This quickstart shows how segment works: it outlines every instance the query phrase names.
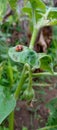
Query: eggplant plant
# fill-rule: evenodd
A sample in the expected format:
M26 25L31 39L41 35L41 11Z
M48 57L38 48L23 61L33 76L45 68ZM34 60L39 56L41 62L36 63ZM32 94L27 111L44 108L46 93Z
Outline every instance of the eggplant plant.
M9 92L7 91L6 95L5 92L5 88L4 86L0 86L0 124L8 117L9 126L9 130L14 130L14 110L16 106L16 103L20 95L20 93L22 90L22 88L27 79L28 79L28 81L26 89L23 93L24 98L29 102L33 99L35 95L33 87L33 78L35 77L53 75L57 76L57 73L53 72L52 59L50 56L44 53L37 53L33 50L36 38L40 29L41 28L45 26L52 26L57 24L57 8L51 7L46 7L46 5L41 1L43 0L29 0L25 2L27 3L26 4L24 8L23 6L23 13L28 15L29 20L32 25L32 35L31 40L28 47L22 45L18 45L14 47L10 47L8 53L7 70L8 77L9 81ZM11 91L14 87L14 75L11 62L12 61L14 65L15 64L17 65L21 64L23 65L23 69L21 75L20 74L20 79L18 83L17 85L16 83L16 88L14 92L12 93ZM34 69L37 69L35 68L39 68L44 70L44 72L38 73L34 73ZM10 6L12 3L13 2L9 0Z

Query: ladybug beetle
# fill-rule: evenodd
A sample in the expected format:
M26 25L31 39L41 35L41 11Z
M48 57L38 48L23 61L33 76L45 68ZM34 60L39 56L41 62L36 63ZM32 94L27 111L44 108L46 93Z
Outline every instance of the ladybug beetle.
M17 45L15 50L18 52L23 50L23 46L21 45Z

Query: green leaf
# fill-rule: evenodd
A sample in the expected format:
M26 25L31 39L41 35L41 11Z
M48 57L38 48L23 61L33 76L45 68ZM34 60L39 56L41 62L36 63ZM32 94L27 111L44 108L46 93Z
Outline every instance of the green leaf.
M57 26L54 26L53 29L53 36L56 36L57 38ZM56 42L56 46L57 48L57 44Z
M0 78L1 80L1 76L3 71L3 63L0 63Z
M28 1L24 7L23 6L22 11L24 11L26 13L33 13L31 12L32 10L31 3Z
M39 8L43 10L46 10L46 6L42 0L29 0L31 3L32 7L36 9L37 8Z
M28 130L28 128L27 127L23 127L22 130Z
M0 124L4 121L7 116L13 111L16 105L16 101L13 95L6 96L5 93L4 95L3 87L0 86Z
M52 19L51 18L57 19L57 7L51 7L51 11L49 13L48 18ZM49 6L47 9L48 11Z
M36 68L40 68L47 71L52 72L53 72L51 64L52 60L50 56L45 54L46 53L38 53L38 54L34 51L25 46L23 46L23 50L18 52L17 50L16 52L16 47L18 46L10 48L8 53L10 58L15 62L18 63L24 63L22 64L28 63L31 67Z
M53 98L49 101L50 102L46 104L48 105L52 105L52 106L57 108L57 97Z
M9 130L9 128L4 127L0 126L0 130Z
M37 66L38 68L39 64L39 61L37 60L38 58L38 56L36 52L32 50L27 47L23 46L23 50L18 52L16 51L16 47L14 47L10 48L8 53L11 59L15 62L23 63L23 64L27 63L33 67L33 66Z
M32 11L31 8L27 7L24 7L22 10L23 12L29 15L33 12Z
M45 10L41 8L42 6L40 4L40 7L38 2L40 1L32 0L34 1L31 0L27 2L25 6L24 6L22 10L23 12L24 13L28 15L30 19L30 21L31 19L33 23L33 21L34 17L37 22L39 18L40 19L43 15L45 12ZM43 2L42 4L44 4ZM45 8L46 10L46 7Z
M31 19L32 15L32 9L28 7L23 7L22 12L29 16Z
M0 21L2 21L4 15L5 15L7 7L7 0L0 0Z
M52 99L46 104L46 107L50 110L49 115L47 122L47 125L57 125L57 97L56 97ZM56 129L55 128L55 130L56 130Z
M49 23L49 25L53 26L57 25L57 19L52 19Z
M53 73L52 63L51 65L52 60L50 56L45 54L41 56L40 59L40 68L46 71Z
M16 6L17 0L8 0L9 3L12 9L15 10L16 8Z

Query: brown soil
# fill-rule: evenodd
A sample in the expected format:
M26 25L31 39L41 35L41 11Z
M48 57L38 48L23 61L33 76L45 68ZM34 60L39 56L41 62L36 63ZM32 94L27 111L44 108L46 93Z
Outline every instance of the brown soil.
M40 127L44 127L47 121L48 114L48 110L45 106L46 103L52 99L52 98L57 96L57 89L53 89L51 90L48 88L43 89L45 90L46 94L42 95L40 94L39 96L38 91L34 92L36 93L36 99L38 99L34 102L33 103L32 108L30 104L29 107L25 101L19 101L18 100L16 109L15 114L15 130L22 130L23 126L27 127L28 129L29 130L36 130Z

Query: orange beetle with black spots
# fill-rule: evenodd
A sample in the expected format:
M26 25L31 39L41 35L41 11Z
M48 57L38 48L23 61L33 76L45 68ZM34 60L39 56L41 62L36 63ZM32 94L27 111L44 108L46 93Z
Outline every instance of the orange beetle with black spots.
M19 52L23 50L23 46L21 45L17 45L15 49L18 53Z

